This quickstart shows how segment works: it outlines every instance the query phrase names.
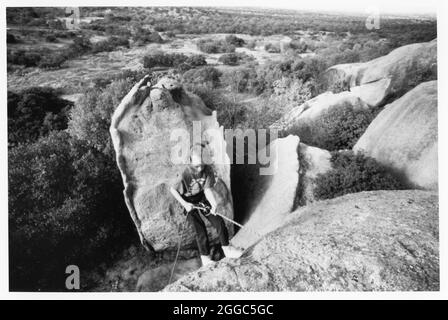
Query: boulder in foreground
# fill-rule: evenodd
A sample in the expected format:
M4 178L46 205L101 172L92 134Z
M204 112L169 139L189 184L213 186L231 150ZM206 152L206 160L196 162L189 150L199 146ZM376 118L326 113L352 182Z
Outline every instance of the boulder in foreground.
M351 194L330 200L315 203L297 210L284 225L266 236L252 247L238 260L225 259L211 266L204 267L166 287L164 291L435 291L439 289L438 197L436 191L406 190L404 191L374 191Z

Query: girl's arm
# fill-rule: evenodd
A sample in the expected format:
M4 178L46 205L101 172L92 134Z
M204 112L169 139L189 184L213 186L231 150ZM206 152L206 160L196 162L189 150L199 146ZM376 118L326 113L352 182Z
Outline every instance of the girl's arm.
M185 209L188 212L192 210L193 206L192 204L184 200L177 190L176 190L172 187L171 186L170 191L171 193L174 197Z

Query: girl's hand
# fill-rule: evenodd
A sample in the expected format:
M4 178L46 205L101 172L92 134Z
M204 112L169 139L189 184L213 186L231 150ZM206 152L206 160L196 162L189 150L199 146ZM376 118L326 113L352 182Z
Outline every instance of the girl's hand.
M210 214L215 215L216 215L216 207L214 207L212 206L210 210Z
M187 202L186 201L184 205L183 205L187 213L191 211L193 209L193 205L191 203Z

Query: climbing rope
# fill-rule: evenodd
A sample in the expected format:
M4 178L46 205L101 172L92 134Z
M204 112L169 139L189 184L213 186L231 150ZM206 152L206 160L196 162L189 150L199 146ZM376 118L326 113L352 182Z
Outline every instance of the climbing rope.
M189 212L187 212L184 222L182 226L182 230L178 244L175 259L172 267L168 284L170 284L172 279L177 262L179 256L181 244L183 239L183 236L185 229Z
M183 223L181 235L179 240L176 254L174 262L172 267L168 284L170 284L173 276L174 272L178 259L180 251L181 244L183 239L183 233L184 233L188 215L191 211L186 214L184 223ZM215 215L219 216L224 219L234 224L242 229L245 229L250 231L256 235L260 237L262 237L262 235L255 231L256 230L251 229L246 226L244 226L230 218L224 215L219 213L215 213ZM198 206L193 206L192 210L196 210L203 211L207 212L210 208L210 207L200 202Z

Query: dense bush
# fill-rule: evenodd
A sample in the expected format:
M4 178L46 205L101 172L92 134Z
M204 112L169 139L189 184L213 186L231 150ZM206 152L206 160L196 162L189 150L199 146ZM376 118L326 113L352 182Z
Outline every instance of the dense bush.
M92 45L92 49L91 49L93 53L104 52L109 52L114 50L118 47L122 46L128 48L129 48L129 41L127 37L121 36L120 37L112 36L105 40L97 42L93 44Z
M207 63L205 58L203 55L193 54L195 55L188 56L185 61L177 65L177 69L182 72L198 67L205 66Z
M177 53L167 53L160 51L158 51L143 57L143 65L145 68L164 67L175 67L186 61L188 57L186 55Z
M234 52L236 53L226 53L221 56L218 60L220 62L226 65L231 65L233 66L238 65L244 62L252 62L254 59L254 57L245 53L239 53Z
M187 88L191 85L194 86L204 86L212 89L217 88L220 84L220 78L222 74L219 70L213 67L209 66L197 68L195 69L189 70L183 74L183 82Z
M113 82L104 89L92 89L86 92L84 98L74 106L70 114L68 131L55 131L33 143L19 145L9 150L9 200L10 260L12 264L10 283L12 290L65 290L65 266L72 264L79 266L81 270L88 270L104 262L129 244L130 238L135 236L135 231L129 218L123 199L121 178L115 162L108 131L112 112L134 83L127 79Z
M94 87L103 89L105 88L113 82L116 81L121 80L125 80L128 82L135 83L137 82L144 77L147 73L147 71L143 69L144 70L134 70L126 69L114 74L113 74L105 76L99 76L91 80L94 86Z
M231 45L235 46L236 47L241 47L245 45L245 41L242 39L234 35L228 35L227 37L226 35L225 41Z
M281 51L280 46L277 44L271 43L267 43L264 47L265 50L270 53L280 53Z
M198 95L204 102L206 106L213 110L217 110L218 123L226 129L231 128L246 128L248 118L247 108L243 105L237 102L232 96L227 93L201 86L199 86L190 88L192 92Z
M314 192L316 199L328 199L344 195L344 194L375 190L389 190L404 189L404 186L400 179L391 173L387 169L372 158L360 154L356 154L351 151L343 151L341 152L333 152L331 160L332 164L332 168L326 173L318 175L316 179L316 187Z
M61 130L67 128L67 113L72 104L70 101L59 98L58 94L53 88L37 87L33 87L17 92L8 92L8 103L7 107L8 119L8 143L11 145L24 142L34 141L54 130Z
M118 252L127 242L123 240L133 233L122 197L122 187L119 173L114 163L109 157L77 140L72 138L65 131L59 131L30 144L22 144L10 150L8 160L9 212L9 244L11 269L10 270L10 290L33 291L65 291L65 268L69 265L77 265L82 272L105 262L112 252Z
M61 68L68 58L66 54L67 53L61 52L63 53L54 52L56 53L50 53L42 56L41 59L38 64L38 67L44 69L57 69Z
M7 60L8 64L21 65L27 67L35 67L38 65L42 58L42 53L38 52L31 52L23 50L8 50L7 53Z
M365 131L377 113L368 109L355 109L349 104L344 104L340 106L332 108L324 112L315 119L307 122L301 122L298 126L289 131L300 136L302 142L310 145L329 150L351 149L356 143L360 137Z
M254 87L258 86L257 78L257 74L254 68L248 67L240 67L233 69L226 72L222 75L221 81L224 86L228 87L231 91L235 92L240 93L247 91L249 92L254 91Z
M46 41L52 43L53 43L57 42L57 38L54 35L50 34L51 35L47 35L45 38Z
M181 71L185 71L193 68L205 65L206 63L205 57L201 55L197 55L187 56L185 54L177 53L167 53L160 51L151 54L143 57L143 66L148 69L158 67L172 67L177 68Z
M11 33L7 33L7 43L17 43L18 41L16 37L12 34Z
M68 50L68 54L72 57L76 57L91 51L92 45L92 44L87 36L77 36L73 39L73 43L69 46Z
M140 45L150 43L163 43L163 39L162 38L158 32L152 32L148 30L141 27L137 27L134 32L133 35L133 39L136 43Z
M240 60L238 55L235 53L225 53L227 54L223 54L218 60L220 62L226 65L238 65Z
M197 46L200 51L207 53L228 53L235 52L235 45L230 44L226 41L224 40L202 39L197 42Z
M84 94L70 111L69 115L68 132L74 137L85 142L89 146L94 148L106 154L113 154L113 149L109 132L110 120L114 110L119 104L122 98L130 91L132 84L127 78L122 80L114 81L110 85L103 89L97 88L89 89Z

